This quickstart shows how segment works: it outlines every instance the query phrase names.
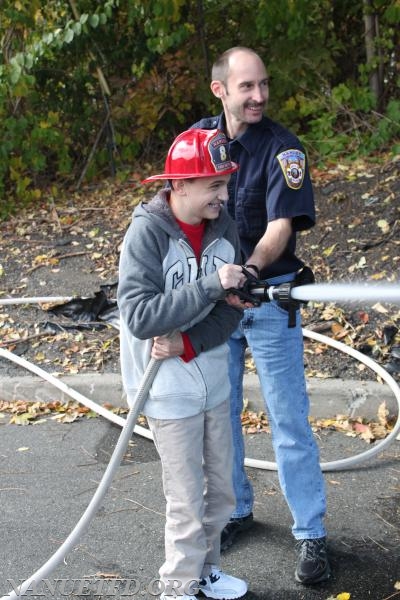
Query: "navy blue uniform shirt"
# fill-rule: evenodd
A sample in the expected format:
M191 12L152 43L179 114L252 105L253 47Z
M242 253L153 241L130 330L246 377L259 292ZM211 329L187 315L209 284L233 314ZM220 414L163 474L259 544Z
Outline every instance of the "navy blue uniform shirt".
M264 116L259 123L249 125L244 133L239 137L229 141L231 160L239 164L239 170L232 174L228 187L229 194L228 211L236 221L240 237L244 261L251 255L256 244L265 232L268 222L280 218L291 218L293 232L286 248L280 258L261 272L261 278L265 279L298 271L304 264L296 255L296 232L310 228L315 224L315 210L313 192L304 149L296 136L279 124ZM196 123L193 127L207 129L219 128L226 133L224 113L219 116L206 118Z

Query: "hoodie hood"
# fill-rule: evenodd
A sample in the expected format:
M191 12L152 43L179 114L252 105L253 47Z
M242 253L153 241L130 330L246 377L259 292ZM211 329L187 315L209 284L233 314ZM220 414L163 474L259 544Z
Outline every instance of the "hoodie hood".
M179 226L171 210L169 203L169 199L170 189L163 189L149 202L142 202L133 212L132 219L150 218L152 223L162 229L171 237L175 239L187 238ZM226 208L225 204L221 211L218 219L212 220L207 220L203 240L203 247L207 246L216 238L222 238L231 225L231 221Z

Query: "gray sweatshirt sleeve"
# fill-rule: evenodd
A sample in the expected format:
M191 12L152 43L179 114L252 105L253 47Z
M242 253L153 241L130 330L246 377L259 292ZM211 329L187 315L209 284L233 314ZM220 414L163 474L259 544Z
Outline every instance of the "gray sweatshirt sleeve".
M243 314L242 310L231 306L224 300L217 302L212 310L202 321L186 331L196 355L208 350L216 346L226 342L238 326ZM240 243L236 227L232 221L225 234L225 236L232 244L235 248L235 264L241 264L241 260Z
M238 326L243 315L243 311L228 305L227 301L223 300L218 302L212 311L201 322L184 332L188 335L193 348L197 355L214 347L226 342Z
M136 218L132 223L125 237L121 254L119 273L118 300L121 316L132 335L140 339L147 339L181 329L197 317L207 307L226 296L222 288L217 271L190 283L186 283L179 288L164 292L164 287L162 261L168 251L169 237L166 231L156 226L149 218Z

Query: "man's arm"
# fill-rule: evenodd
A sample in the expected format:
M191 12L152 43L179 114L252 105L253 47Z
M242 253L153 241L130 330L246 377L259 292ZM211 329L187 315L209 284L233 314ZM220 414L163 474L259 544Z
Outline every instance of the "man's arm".
M292 232L292 224L290 218L279 218L268 223L266 230L264 234L255 247L253 252L245 262L249 265L255 265L260 271L271 264L281 256L287 246L290 237Z

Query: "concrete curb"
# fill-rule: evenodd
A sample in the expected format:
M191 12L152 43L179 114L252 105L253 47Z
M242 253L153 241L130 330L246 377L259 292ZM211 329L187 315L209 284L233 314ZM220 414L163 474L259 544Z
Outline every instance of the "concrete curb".
M388 384L374 381L308 378L307 383L307 390L310 401L310 414L316 418L332 417L339 414L351 416L362 416L366 418L376 417L379 405L385 401L390 412L397 414L398 410L397 400ZM249 374L245 376L244 387L244 396L248 401L249 408L253 410L264 410L264 404L257 375Z
M62 382L80 393L91 400L101 405L107 403L117 407L126 406L121 378L120 374L108 373L101 374L96 372L75 375L56 377ZM19 377L2 377L0 381L0 400L13 401L18 400L48 402L58 400L64 402L71 400L71 397L60 390L47 381L37 376L23 376Z
M380 404L385 400L391 413L397 414L398 406L395 396L388 385L372 381L309 378L307 382L307 388L310 399L310 414L315 418L331 417L341 414L351 416L375 417ZM86 397L100 405L108 403L116 407L126 406L120 374L110 373L86 373L77 375L65 376L58 378L63 382ZM21 400L46 402L58 400L64 402L71 400L69 396L46 381L36 376L21 376L19 377L2 377L0 381L0 400L11 401ZM250 410L259 411L264 411L264 405L257 375L250 373L244 376L244 397Z

